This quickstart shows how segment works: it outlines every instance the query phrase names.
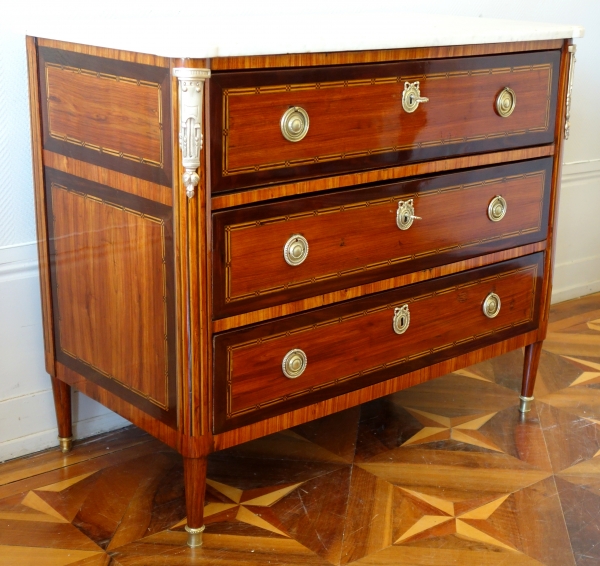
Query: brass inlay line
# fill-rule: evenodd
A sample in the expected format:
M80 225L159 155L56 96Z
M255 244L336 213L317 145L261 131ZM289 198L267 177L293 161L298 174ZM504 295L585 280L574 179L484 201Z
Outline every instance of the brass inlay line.
M480 140L521 135L532 132L547 131L550 115L552 76L552 64L542 64L513 67L482 69L391 77L355 80L249 87L223 90L223 129L222 144L223 176L233 175L312 164L327 161L334 161L377 154L460 143L467 143ZM308 90L321 90L331 88L349 88L359 86L377 86L382 84L401 83L405 81L450 79L474 76L540 71L548 69L548 86L546 102L545 126L522 130L509 130L451 139L441 139L402 145L317 156L252 165L230 169L228 164L229 148L229 97L255 95Z
M163 135L163 117L161 88L161 84L132 78L102 73L82 68L73 67L52 63L46 62L45 70L46 78L46 105L48 118L49 134L53 139L79 146L98 152L156 167L162 168L164 160ZM51 123L50 100L50 79L48 73L50 67L57 69L95 78L109 80L119 83L120 82L128 84L157 89L158 103L158 125L160 133L159 137L160 147L160 161L158 162L147 158L125 153L121 151L80 140L65 133L60 133L54 132Z
M441 248L436 248L409 255L386 259L373 263L315 276L303 280L261 289L239 295L232 295L232 253L231 233L239 230L250 229L258 226L272 224L305 218L343 212L347 210L393 204L402 199L420 198L471 189L483 186L488 186L526 177L541 177L542 194L539 203L543 201L545 182L545 171L536 172L509 176L455 186L446 187L421 193L406 194L369 201L365 201L338 206L306 211L295 214L275 217L233 225L225 227L225 288L226 292L225 299L227 303L307 285L363 271L372 270L391 265L402 263L423 257L442 253L455 249L462 249L473 246L538 231L541 227L543 207L538 207L538 216L536 225L518 230L456 244Z
M159 218L107 201L89 194L80 192L55 183L51 183L51 189L53 208L54 210L54 189L61 190L89 200L95 203L107 206L138 217L160 225L161 233L161 244L162 254L161 263L162 271L164 343L165 357L165 400L164 404L145 393L125 383L115 376L107 372L69 351L62 346L61 329L60 323L58 327L59 341L61 345L61 351L70 357L88 366L102 375L165 410L169 410L169 393L168 389L169 371L168 338L167 297L167 281L165 235L164 221ZM56 265L58 280L58 269L59 263L57 260ZM53 214L53 221L56 225L56 219ZM57 292L57 301L61 298ZM60 319L60 303L59 305L59 321Z
M533 318L537 279L538 263L488 277L443 289L367 310L353 313L296 329L230 346L227 349L227 418L232 418L278 404L284 401L337 385L386 368L391 367L469 342L512 328L531 322ZM531 271L532 287L529 317L483 332L478 333L449 343L412 354L357 372L278 397L234 412L232 407L233 397L233 355L234 351L297 334L308 332L321 328L343 323L355 318L366 316L387 310L393 310L403 304L412 304L419 301L450 293L491 281L504 279L527 271Z

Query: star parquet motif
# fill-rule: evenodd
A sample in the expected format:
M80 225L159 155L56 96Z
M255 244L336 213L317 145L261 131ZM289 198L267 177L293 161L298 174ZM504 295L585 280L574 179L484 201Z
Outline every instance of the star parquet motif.
M517 411L523 354L520 350L319 420L211 455L209 459L204 547L189 550L186 543L182 461L179 455L134 427L77 443L73 452L65 456L54 450L0 465L0 564L10 566L137 566L201 564L225 566L256 564L402 566L537 566L599 566L600 558L600 294L554 306L538 374L532 411L523 417Z

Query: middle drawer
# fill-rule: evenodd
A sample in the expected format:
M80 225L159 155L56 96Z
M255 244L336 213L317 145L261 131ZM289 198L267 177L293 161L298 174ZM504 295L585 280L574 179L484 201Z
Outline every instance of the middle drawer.
M247 312L352 286L359 285L545 239L548 219L552 158L533 160L326 194L214 213L213 296L215 318Z

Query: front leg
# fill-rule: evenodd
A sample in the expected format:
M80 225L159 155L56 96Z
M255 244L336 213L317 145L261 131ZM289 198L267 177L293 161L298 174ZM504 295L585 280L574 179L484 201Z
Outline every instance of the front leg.
M533 393L543 342L539 341L525 346L525 354L522 387L520 399L520 411L524 413L529 411L533 400Z
M187 524L184 529L188 532L188 546L193 547L197 547L202 545L202 534L205 528L203 518L206 482L207 457L191 458L184 457L184 478L187 515Z

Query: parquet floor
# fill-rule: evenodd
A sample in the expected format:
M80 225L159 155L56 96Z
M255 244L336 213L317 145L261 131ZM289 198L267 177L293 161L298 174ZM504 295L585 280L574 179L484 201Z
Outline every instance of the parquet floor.
M0 465L0 565L48 566L255 565L533 566L600 566L600 294L555 306L541 362L533 411L520 419L517 406L523 354L520 350L366 405L210 456L205 546L192 550L185 546L182 465L179 455L134 428L83 441L65 458L56 449Z

